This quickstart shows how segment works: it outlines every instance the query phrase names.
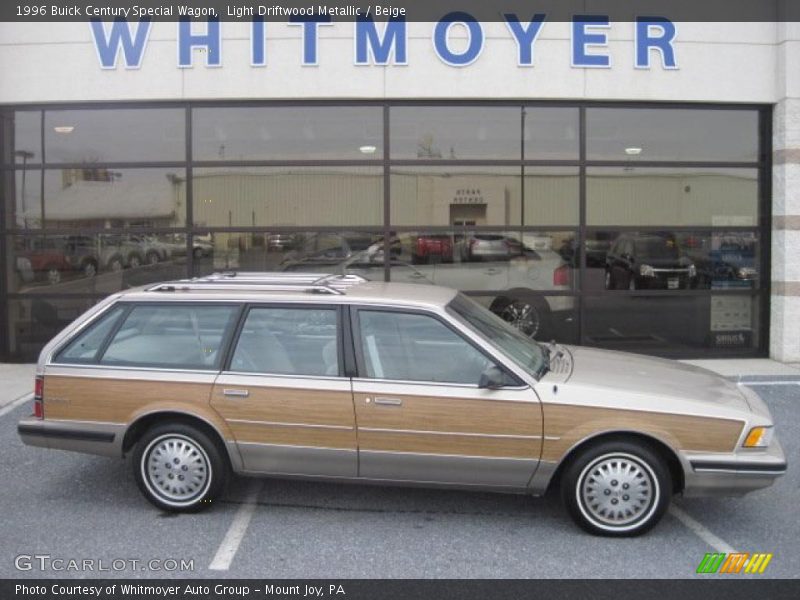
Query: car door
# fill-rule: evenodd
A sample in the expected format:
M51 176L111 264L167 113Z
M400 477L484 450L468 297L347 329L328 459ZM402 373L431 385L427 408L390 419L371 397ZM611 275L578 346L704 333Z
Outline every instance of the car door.
M437 314L399 309L363 307L356 309L352 318L359 377L352 379L359 445L359 476L366 478L469 485L525 487L535 471L541 450L542 420L540 406L534 392L504 369L506 385L499 389L481 389L478 385L481 373L491 366L503 367Z
M234 437L246 471L264 473L354 477L357 473L357 449L350 378L343 376L342 347L340 329L340 309L335 306L288 304L259 304L248 307L231 350L227 365L217 379L212 392L212 405L227 423Z

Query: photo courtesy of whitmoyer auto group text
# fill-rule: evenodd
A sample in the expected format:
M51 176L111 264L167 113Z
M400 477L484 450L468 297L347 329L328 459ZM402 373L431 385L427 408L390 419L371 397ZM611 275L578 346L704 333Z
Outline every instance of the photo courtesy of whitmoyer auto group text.
M800 1L782 0L7 0L0 4L0 600L754 600L790 600L800 592Z

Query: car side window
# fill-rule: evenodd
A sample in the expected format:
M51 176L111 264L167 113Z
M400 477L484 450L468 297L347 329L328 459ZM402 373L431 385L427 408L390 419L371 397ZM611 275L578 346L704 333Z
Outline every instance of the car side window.
M337 311L333 308L320 308L252 307L249 312L244 323L231 360L230 371L267 374L313 376L339 376L339 350L337 340Z
M167 368L218 369L222 354L221 349L226 333L234 324L239 307L228 305L162 305L136 305L128 315L101 358L99 363L110 366L146 366Z
M98 351L118 322L125 310L124 306L118 305L108 311L73 340L56 356L55 363L94 363Z
M420 381L478 385L482 372L494 363L471 344L437 319L430 316L410 313L367 310L360 310L358 316L360 343L366 370L366 376L370 378L405 381Z

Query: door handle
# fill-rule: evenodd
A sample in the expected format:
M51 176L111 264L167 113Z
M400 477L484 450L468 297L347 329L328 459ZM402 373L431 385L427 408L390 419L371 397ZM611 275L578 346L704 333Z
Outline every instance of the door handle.
M249 391L242 389L223 389L223 395L227 397L240 398L245 398L249 397Z
M402 400L397 398L377 397L374 399L374 403L379 405L394 406L402 406ZM367 398L367 402L369 402L369 398Z

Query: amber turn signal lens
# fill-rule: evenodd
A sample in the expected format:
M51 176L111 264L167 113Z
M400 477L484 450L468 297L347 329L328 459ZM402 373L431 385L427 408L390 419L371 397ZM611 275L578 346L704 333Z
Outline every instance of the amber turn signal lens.
M748 447L752 448L757 447L766 447L769 443L771 436L771 428L765 427L754 427L749 433L744 443L744 447Z

